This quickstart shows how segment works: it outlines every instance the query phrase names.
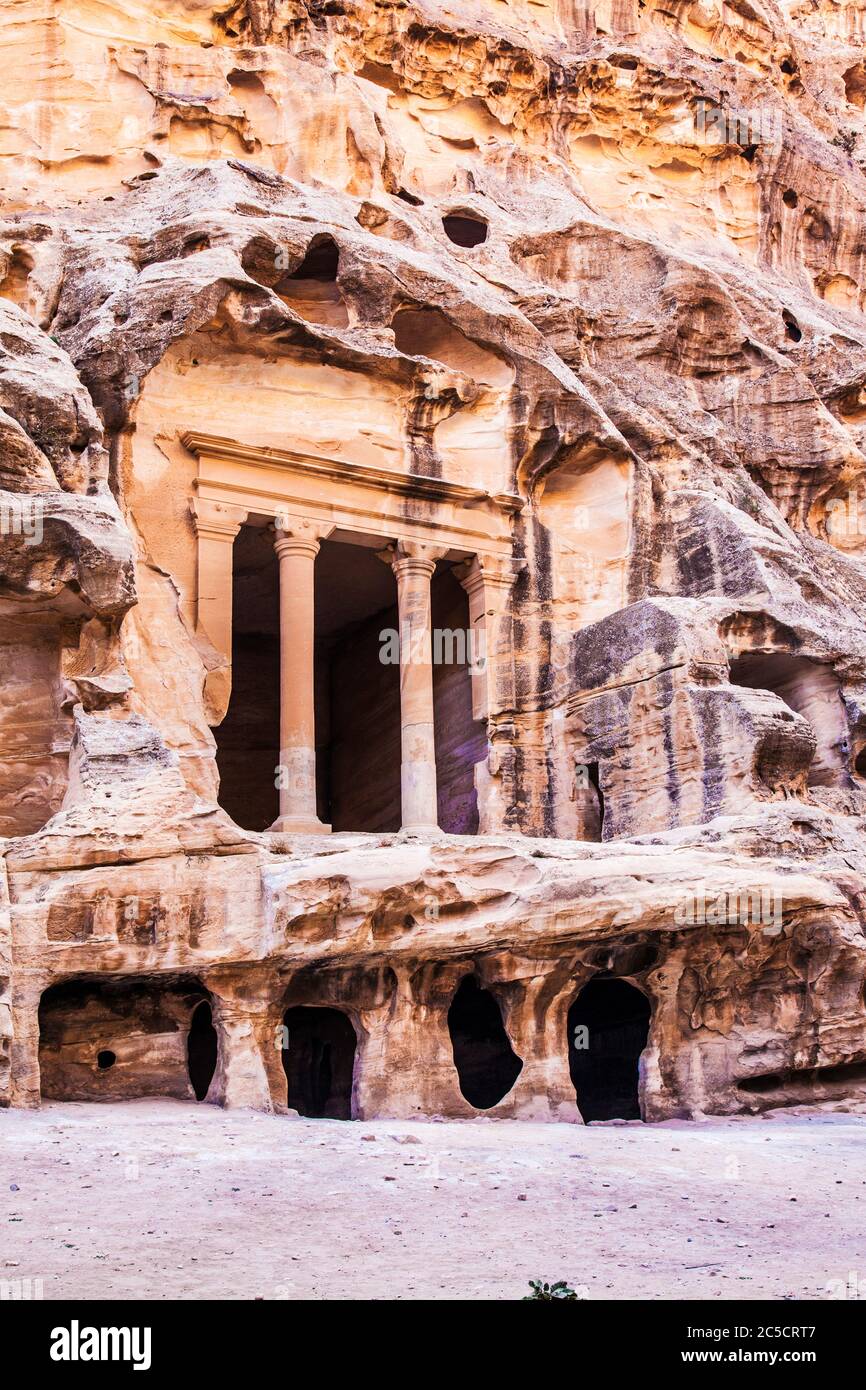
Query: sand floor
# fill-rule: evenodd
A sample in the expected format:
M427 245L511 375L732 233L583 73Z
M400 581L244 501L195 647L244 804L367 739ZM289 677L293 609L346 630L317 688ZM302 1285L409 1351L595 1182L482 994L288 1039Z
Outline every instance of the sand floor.
M586 1298L826 1298L849 1284L866 1298L866 1117L776 1112L764 1118L579 1127L486 1120L435 1123L304 1120L160 1100L119 1104L49 1103L39 1112L0 1111L0 1280L41 1280L45 1299L520 1298L531 1278L565 1279Z

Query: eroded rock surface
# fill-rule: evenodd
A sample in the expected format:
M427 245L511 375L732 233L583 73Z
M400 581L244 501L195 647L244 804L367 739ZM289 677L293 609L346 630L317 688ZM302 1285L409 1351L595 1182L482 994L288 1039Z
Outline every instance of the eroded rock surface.
M160 1094L344 1117L502 1116L578 1120L590 1060L583 1110L656 1119L826 1101L849 1104L866 1078L866 242L866 66L861 11L853 4L584 3L266 0L40 5L25 0L2 13L5 137L0 155L0 1036L0 1105ZM296 833L275 802L286 625L269 526L287 510L316 533L283 532L315 558L315 748L303 751L326 836ZM433 631L484 633L485 661L433 659L437 832L405 833L406 683L381 657L382 633L399 627L398 587L409 573L429 584Z

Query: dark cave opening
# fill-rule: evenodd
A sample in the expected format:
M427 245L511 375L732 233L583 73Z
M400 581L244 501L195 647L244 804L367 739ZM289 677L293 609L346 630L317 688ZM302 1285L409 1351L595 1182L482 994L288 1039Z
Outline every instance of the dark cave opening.
M594 977L581 991L569 1010L567 1024L569 1067L583 1121L616 1119L641 1119L639 1095L639 1058L647 1043L651 1010L648 998L633 985L621 978Z
M458 1073L461 1093L468 1102L477 1109L489 1109L499 1103L512 1088L523 1067L522 1060L515 1055L504 1027L498 1002L491 992L482 988L473 976L467 976L461 982L449 1007L448 1020L455 1067Z
M795 342L801 341L803 336L802 331L794 316L788 310L784 310L782 316L786 334L789 339Z
M487 239L488 225L484 220L474 215L466 213L452 213L443 217L442 222L445 233L453 243L465 248L471 248L483 243Z
M206 1097L216 1068L218 1053L218 1043L217 1034L213 1024L211 1007L207 1001L202 1001L194 1008L187 1043L187 1055L189 1076L197 1101L203 1101Z
M288 1087L288 1106L306 1118L352 1119L352 1097L356 1035L350 1019L340 1010L323 1007L296 1006L285 1012L284 1021L287 1034L282 1056Z
M312 238L302 262L288 277L293 280L314 280L322 282L330 282L335 280L339 269L339 249L333 238L325 234Z

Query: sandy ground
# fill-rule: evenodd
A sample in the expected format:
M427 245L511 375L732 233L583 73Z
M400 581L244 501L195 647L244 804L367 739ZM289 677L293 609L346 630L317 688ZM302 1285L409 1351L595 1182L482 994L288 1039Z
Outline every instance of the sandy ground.
M587 1298L824 1298L853 1271L866 1292L866 1118L838 1114L786 1115L732 1121L576 1127L485 1120L433 1123L311 1121L161 1101L121 1104L49 1104L39 1112L0 1111L0 1190L3 1196L0 1279L42 1279L45 1299L520 1298L530 1278L566 1279Z

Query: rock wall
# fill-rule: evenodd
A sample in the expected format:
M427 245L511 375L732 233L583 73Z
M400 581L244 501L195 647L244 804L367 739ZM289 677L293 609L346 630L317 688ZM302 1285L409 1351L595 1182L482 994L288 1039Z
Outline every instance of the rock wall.
M854 5L468 0L455 9L426 0L260 0L46 5L20 0L0 17L6 131L0 156L0 1022L0 1106L65 1096L193 1095L187 1063L198 1004L210 1007L219 1048L208 1100L286 1109L286 1011L339 1008L355 1029L351 1114L581 1117L570 1009L589 979L627 981L650 1000L649 1034L634 1064L643 1118L743 1111L805 1100L845 1103L862 1090L866 1055L866 621L866 244L866 53L862 12ZM438 520L422 482L473 490L506 508L515 578L496 651L496 700L479 716L463 673L439 671L440 824L461 834L406 836L393 831L396 738L377 739L375 684L351 681L354 580L328 590L342 694L327 706L342 728L340 832L325 840L263 833L270 796L250 792L247 827L220 806L217 751L231 671L198 620L194 432L418 482L405 514ZM261 777L269 759L251 711L230 707L232 776ZM511 1053L523 1064L500 1100L478 1106L479 1055L504 1077ZM340 1029L302 1035L323 1076ZM454 999L465 980L479 1007L454 1022ZM372 804L381 821L367 833L350 832ZM464 1076L454 1058L480 1047Z

